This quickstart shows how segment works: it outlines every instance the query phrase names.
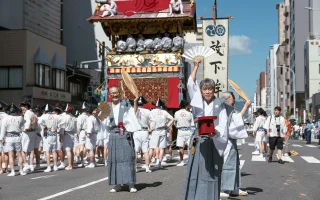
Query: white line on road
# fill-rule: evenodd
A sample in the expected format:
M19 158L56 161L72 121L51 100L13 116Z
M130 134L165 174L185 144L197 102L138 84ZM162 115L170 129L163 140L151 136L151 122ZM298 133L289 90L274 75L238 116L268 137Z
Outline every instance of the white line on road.
M108 180L108 176L107 178L105 178L95 181L91 182L87 184L83 185L73 188L70 189L62 192L60 192L56 194L46 197L39 199L37 200L48 200L56 197L61 196L68 193L84 188L98 183L101 182Z
M287 156L283 156L282 159L283 161L293 163L294 162L291 157Z
M292 144L293 147L304 147L302 145Z
M252 157L252 161L266 161L266 159L264 157L256 156L253 155Z
M56 175L50 175L46 176L42 176L31 178L29 179L35 180L35 179L48 178L55 176L58 176Z
M240 170L241 170L245 162L245 160L240 160Z
M313 148L318 146L310 145L304 145L308 147L313 147Z
M320 161L312 156L302 156L300 157L309 163L320 163Z
M248 143L249 146L255 146L255 143Z
M294 161L288 156L282 156L282 159L283 161L293 163ZM276 155L279 160L278 154L276 154Z
M239 159L240 159L242 155L239 155Z

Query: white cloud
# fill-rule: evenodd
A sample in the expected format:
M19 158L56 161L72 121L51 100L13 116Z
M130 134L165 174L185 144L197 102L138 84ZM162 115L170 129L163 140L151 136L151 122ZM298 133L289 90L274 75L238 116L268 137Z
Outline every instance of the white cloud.
M229 50L230 55L242 55L251 54L252 52L252 50L250 48L251 42L252 44L252 39L244 35L231 35L229 38Z

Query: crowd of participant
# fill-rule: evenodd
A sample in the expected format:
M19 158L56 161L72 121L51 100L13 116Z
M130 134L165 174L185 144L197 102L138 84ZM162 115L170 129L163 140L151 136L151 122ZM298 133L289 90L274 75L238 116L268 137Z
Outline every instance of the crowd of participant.
M75 167L95 168L98 163L108 166L108 142L109 144L108 118L102 121L98 117L100 110L84 102L79 110L68 104L63 107L59 104L51 105L47 104L42 107L38 106L32 107L30 101L22 101L19 106L12 104L10 106L0 101L0 128L1 138L0 151L2 154L0 157L0 174L5 173L9 176L16 176L16 172L13 166L18 165L20 175L25 175L36 170L43 170L40 164L44 162L48 165L44 172L48 172L60 170L71 170ZM190 107L188 102L182 100L180 105L181 109L173 116L167 112L164 102L159 98L154 109L147 109L142 106L148 103L145 98L141 96L138 102L138 107L136 115L142 129L132 134L137 161L140 160L138 154L144 157L146 173L151 173L150 162L156 163L157 168L161 168L167 159L165 155L166 148L170 155L169 160L172 160L172 150L171 145L173 124L178 129L178 133L176 143L180 150L180 160L177 166L184 166L185 162L183 161L184 147L188 144L193 131L194 124L192 114L189 109ZM127 101L127 103L132 105L132 101Z

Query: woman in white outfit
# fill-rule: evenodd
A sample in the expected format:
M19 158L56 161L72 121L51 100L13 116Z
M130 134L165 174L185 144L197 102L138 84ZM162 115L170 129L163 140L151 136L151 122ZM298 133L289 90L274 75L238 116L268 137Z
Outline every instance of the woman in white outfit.
M256 142L258 142L260 151L260 157L264 157L267 153L267 146L268 138L266 134L266 130L263 127L265 123L266 119L264 115L265 113L266 112L262 109L258 109L257 113L258 113L259 116L257 117L255 122L254 125L253 130L256 134Z

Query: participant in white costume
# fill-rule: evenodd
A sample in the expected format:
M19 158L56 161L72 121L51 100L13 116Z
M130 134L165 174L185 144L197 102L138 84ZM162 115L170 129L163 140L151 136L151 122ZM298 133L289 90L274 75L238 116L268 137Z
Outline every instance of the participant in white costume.
M36 119L36 115L30 110L31 108L31 103L27 100L20 103L20 106L24 117L24 121L25 121L23 130L22 135L21 144L22 142L22 156L24 165L23 169L26 173L29 169L31 172L35 170L33 165L34 159L30 154L34 149L35 131ZM27 162L27 155L29 155L29 165Z
M141 125L141 130L134 132L133 136L135 147L136 157L138 160L138 152L142 151L144 155L146 167L146 172L149 173L151 172L150 168L149 145L149 119L150 111L147 109L143 108L143 104L144 105L148 103L146 99L142 96L139 96L137 104L138 104L138 108L139 109L135 110L139 124Z
M179 166L184 166L185 164L183 160L185 143L188 147L189 146L191 136L192 136L193 131L192 127L194 127L195 126L193 117L192 113L187 110L188 105L189 107L189 102L182 100L180 103L180 107L181 109L175 113L174 118L175 121L174 124L178 130L177 138L176 142L176 146L179 147L180 162L176 165ZM188 149L188 156L190 152L188 148Z
M108 132L110 133L109 138L108 167L109 181L109 185L116 185L110 192L117 192L121 190L121 184L125 184L129 185L129 191L132 193L138 192L134 185L136 182L136 170L135 166L136 164L135 160L134 143L132 135L136 130L141 130L141 127L138 121L134 112L135 109L131 107L130 103L128 101L120 99L120 92L118 86L111 86L109 89L109 95L112 100L110 104L111 112L107 120L107 124ZM137 108L137 99L135 99L134 107Z
M2 142L3 138L1 136L0 139L0 155L1 153L0 158L0 174L4 173L3 172L2 163L2 160L5 164L5 156L4 154ZM5 110L5 106L7 106L7 105L0 101L0 134L1 132L1 126L3 119L7 116L9 116L3 111ZM7 165L4 172L7 173Z
M84 102L81 109L82 109L82 113L81 114L77 119L77 140L78 140L77 142L79 154L81 161L79 165L77 166L81 167L84 167L84 161L83 161L85 150L86 137L87 125L87 119L88 119L91 108L90 105Z
M166 139L167 135L167 130L173 123L173 117L166 111L162 109L165 105L163 101L159 98L158 99L156 105L155 104L156 108L151 111L149 116L150 130L152 130L152 133L149 145L150 145L150 150L149 155L152 156L153 152L156 148L160 148L159 156L157 162L158 168L162 168L161 163L164 155L165 149L167 146L166 142L167 143Z
M65 128L64 121L64 115L65 117L66 113L62 111L63 109L61 104L57 103L58 104L55 104L54 110L58 116L60 121L62 122L62 126L61 127L58 131L57 142L57 147L56 151L59 163L58 161L58 169L64 169L65 167L64 159L65 159L64 153L63 150L63 144L64 126Z
M221 173L223 160L222 157L228 141L228 128L227 130L229 116L233 109L232 107L226 103L224 99L217 98L214 96L215 86L215 82L211 79L206 78L198 84L196 79L199 66L201 59L197 58L194 61L194 67L188 81L187 85L194 117L195 118L202 116L217 116L217 119L213 121L215 129L215 134L201 135L195 137L192 142L192 152L189 157L188 162L186 181L185 187L183 195L183 199L188 200L219 200L221 180ZM197 133L198 129L194 132Z
M43 148L41 147L40 147L42 142L41 131L41 126L39 125L39 121L41 118L42 113L41 108L40 106L37 106L33 108L33 111L37 118L36 120L35 127L35 132L34 147L34 151L30 153L32 154L30 155L34 154L34 156L36 160L36 165L35 170L41 169L40 168L40 152L41 154L40 148ZM32 156L30 156L30 157L34 157Z
M234 196L246 196L249 194L245 191L240 190L240 181L241 177L239 155L237 145L237 139L244 139L248 137L243 121L243 117L247 110L251 104L251 102L247 101L244 106L241 112L239 113L235 110L230 114L229 119L229 128L228 143L225 151L224 152L224 161L221 178L221 188L222 192L220 194L220 198L229 198L229 193ZM233 108L235 104L235 98L233 92L223 92L222 96Z
M85 167L88 168L93 168L96 166L95 159L95 152L97 139L97 135L100 129L101 123L99 119L96 117L98 116L97 109L95 109L94 111L93 109L92 115L89 116L87 120L86 139L86 145L85 143L86 148L88 151L88 155L90 163Z
M7 108L7 110L10 114L10 115L3 118L1 125L1 133L2 143L4 147L4 152L8 155L9 159L9 163L11 167L11 172L7 175L10 176L15 176L14 163L14 153L15 151L18 158L18 163L20 167L20 172L19 170L20 175L26 175L26 172L23 171L23 164L21 152L22 150L22 146L21 142L22 138L21 134L23 130L24 126L24 121L23 117L18 115L19 109L18 107L13 104Z
M47 169L43 171L46 172L51 172L52 170L51 166L50 165L50 152L52 152L53 160L53 170L56 171L58 170L57 163L57 144L59 131L63 128L63 123L62 119L58 115L58 108L53 109L48 103L45 108L45 114L41 116L40 125L42 129L41 134L43 138L43 150L45 153L47 165Z
M253 132L255 132L256 137L255 139L257 143L258 141L259 147L260 157L262 157L266 156L268 149L267 144L268 140L267 133L263 126L264 126L266 119L264 116L264 110L260 108L257 112L259 115L256 119L256 120L253 127Z
M68 160L68 166L64 168L66 169L64 170L71 170L73 169L74 151L73 153L74 141L75 140L74 138L76 134L77 130L77 119L72 115L73 107L68 104L67 103L65 110L64 109L65 114L63 115L62 116L63 123L64 125L63 130L64 132L62 140L63 146L63 150L64 150Z

